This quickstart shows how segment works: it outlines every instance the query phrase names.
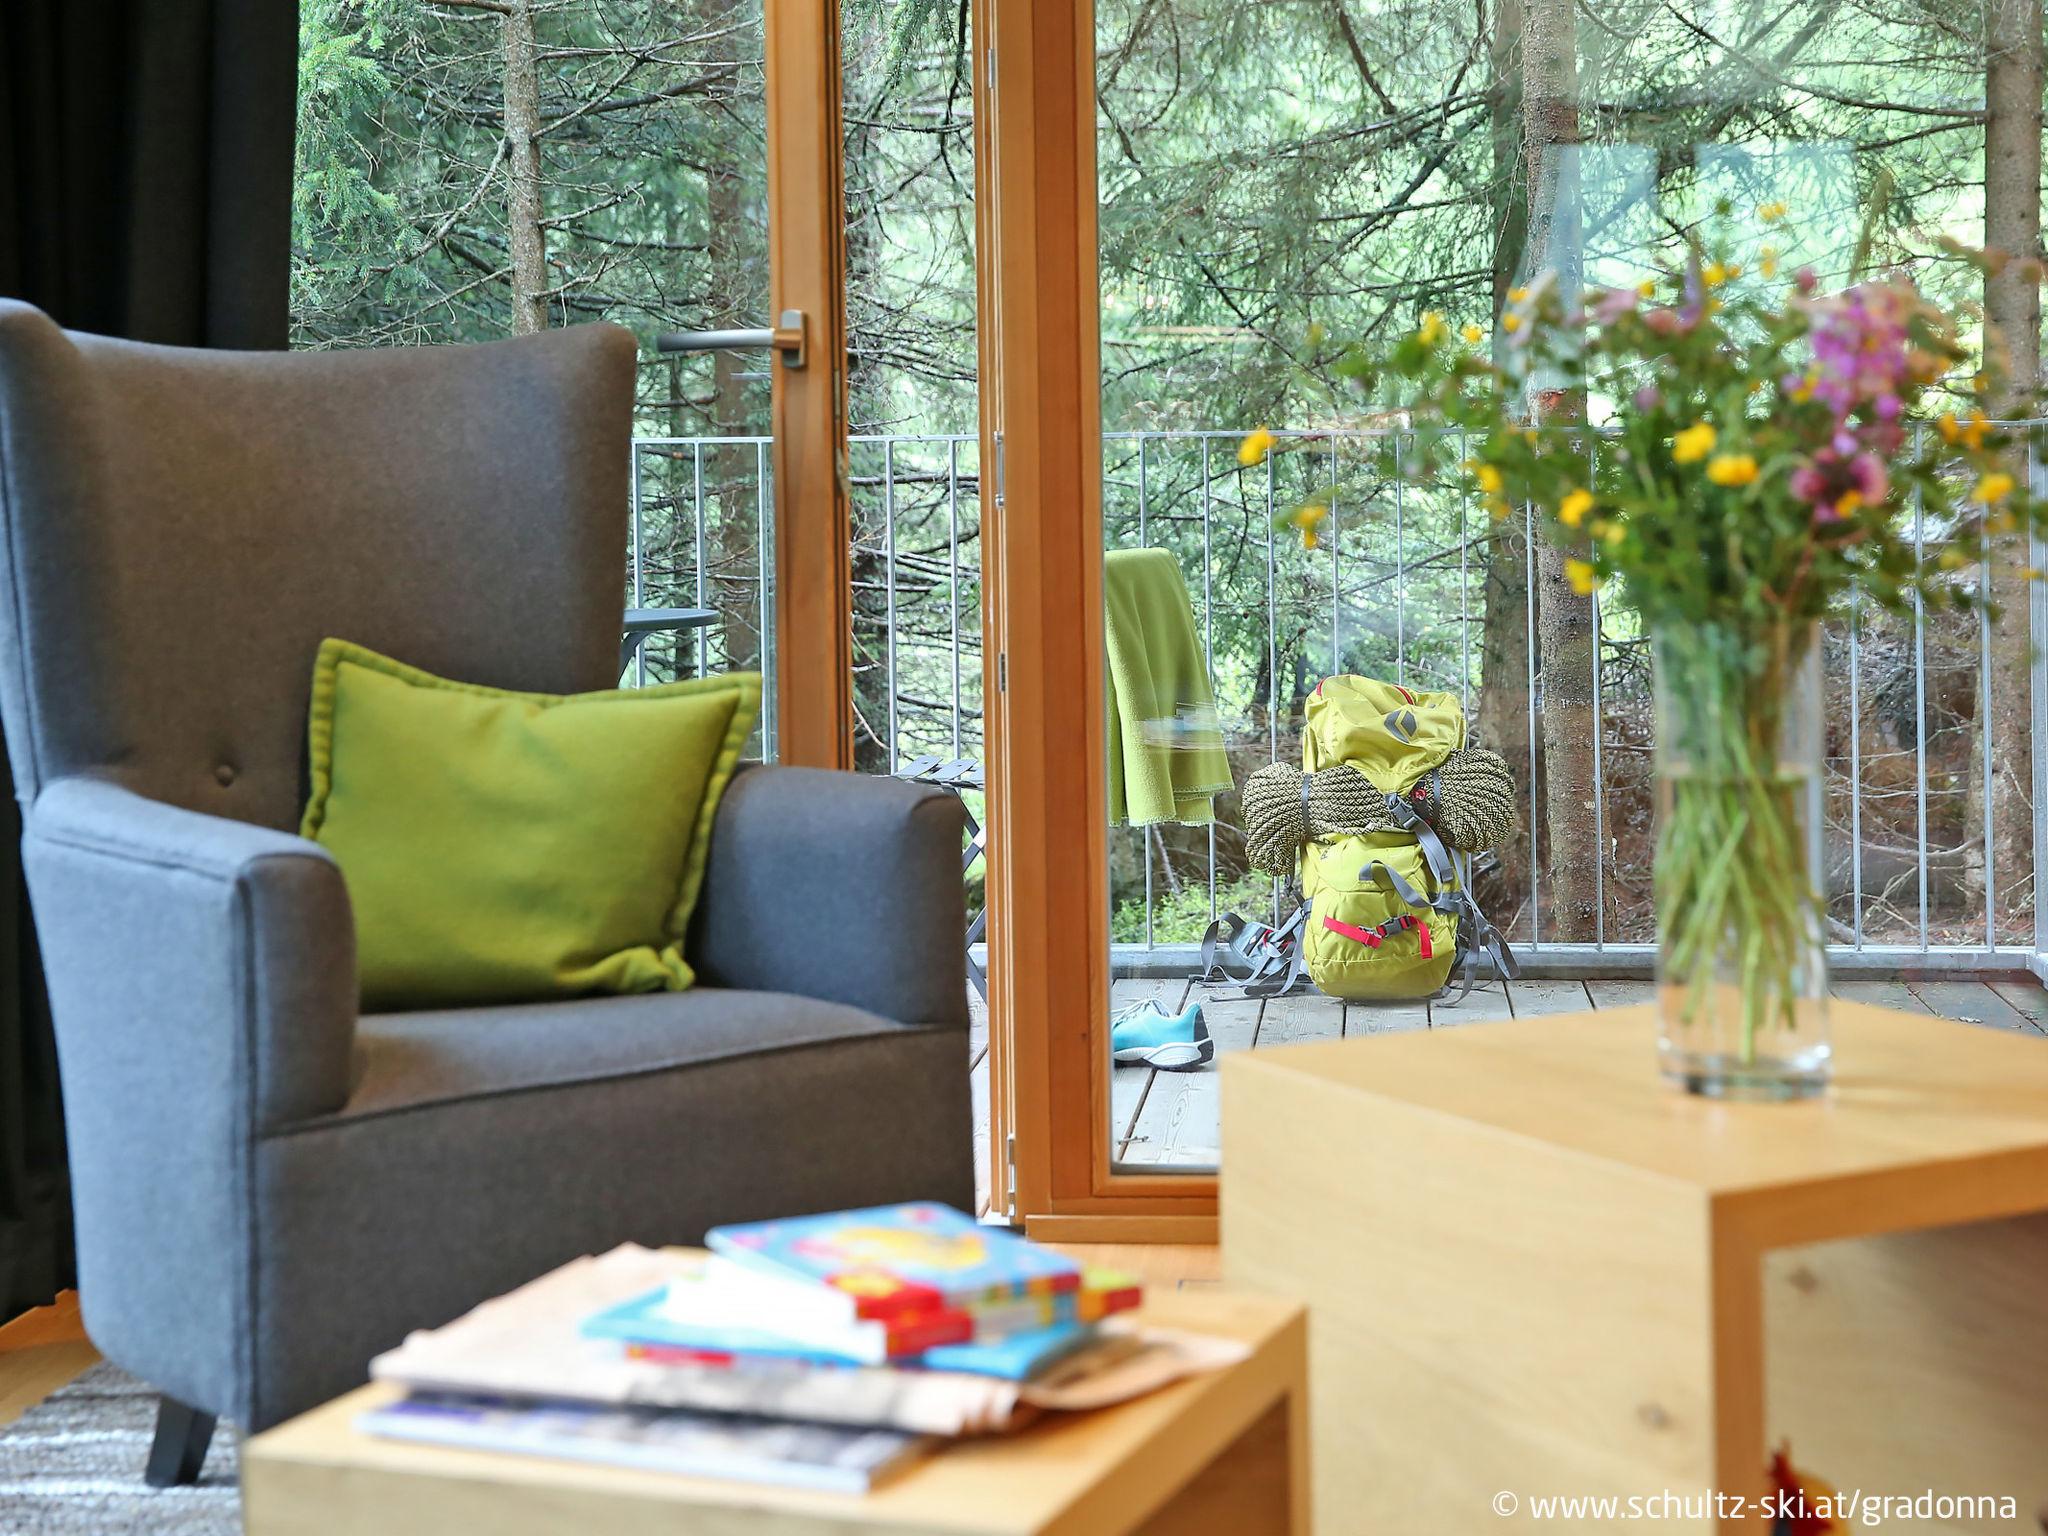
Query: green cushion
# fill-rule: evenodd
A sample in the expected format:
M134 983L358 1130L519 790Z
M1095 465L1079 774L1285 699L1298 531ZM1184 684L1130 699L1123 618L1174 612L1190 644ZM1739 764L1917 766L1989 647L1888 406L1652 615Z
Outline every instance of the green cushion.
M705 869L714 810L759 712L759 675L735 673L644 689L561 695L518 693L445 680L344 641L327 639L316 661L309 730L312 793L300 830L336 856L354 912L363 1007L372 1010L510 1002L584 993L683 990L694 982L681 945Z

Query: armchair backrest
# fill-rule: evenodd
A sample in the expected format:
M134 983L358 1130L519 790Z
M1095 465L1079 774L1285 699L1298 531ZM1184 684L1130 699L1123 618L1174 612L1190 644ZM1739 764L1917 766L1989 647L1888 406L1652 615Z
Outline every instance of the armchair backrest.
M279 828L296 828L304 795L304 729L314 655L322 637L341 636L446 676L496 686L566 693L615 682L624 582L634 345L628 332L598 324L478 346L288 353L241 353L147 346L62 331L36 308L0 300L0 720L23 804L54 778L93 771L171 805Z

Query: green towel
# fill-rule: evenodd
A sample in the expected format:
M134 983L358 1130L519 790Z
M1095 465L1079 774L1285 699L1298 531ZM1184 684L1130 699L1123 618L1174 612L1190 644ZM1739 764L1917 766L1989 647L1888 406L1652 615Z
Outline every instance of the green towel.
M1178 559L1168 550L1142 549L1109 552L1103 559L1108 673L1110 820L1140 826L1171 821L1200 824L1214 820L1213 796L1232 788L1212 687Z

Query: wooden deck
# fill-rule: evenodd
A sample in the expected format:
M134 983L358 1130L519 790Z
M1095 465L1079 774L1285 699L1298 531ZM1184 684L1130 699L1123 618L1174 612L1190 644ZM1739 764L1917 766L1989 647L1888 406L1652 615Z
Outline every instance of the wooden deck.
M1454 1026L1467 1023L1644 1003L1654 996L1650 982L1609 980L1495 982L1474 991L1463 1003L1347 1004L1315 993L1264 1001L1243 999L1232 986L1197 987L1186 980L1122 980L1112 984L1112 1007L1119 1008L1154 997L1169 1012L1178 1012L1198 989L1203 996L1205 1019L1221 1053L1305 1041ZM1118 1161L1131 1166L1214 1167L1219 1157L1218 1079L1213 1067L1195 1072L1165 1072L1129 1067L1116 1068L1113 1083L1113 1134ZM1832 992L1844 998L2048 1038L2048 991L2032 981L1948 979L1837 982ZM971 1060L977 1130L977 1167L985 1170L988 1127L987 1016L976 998Z

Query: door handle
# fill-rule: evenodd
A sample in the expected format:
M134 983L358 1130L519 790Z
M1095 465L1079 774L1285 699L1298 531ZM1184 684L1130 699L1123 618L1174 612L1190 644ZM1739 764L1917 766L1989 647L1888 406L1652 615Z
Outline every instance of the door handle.
M806 366L807 316L800 308L781 311L778 324L771 328L667 332L657 336L655 344L659 353L673 353L768 348L778 351L786 368L799 371Z

